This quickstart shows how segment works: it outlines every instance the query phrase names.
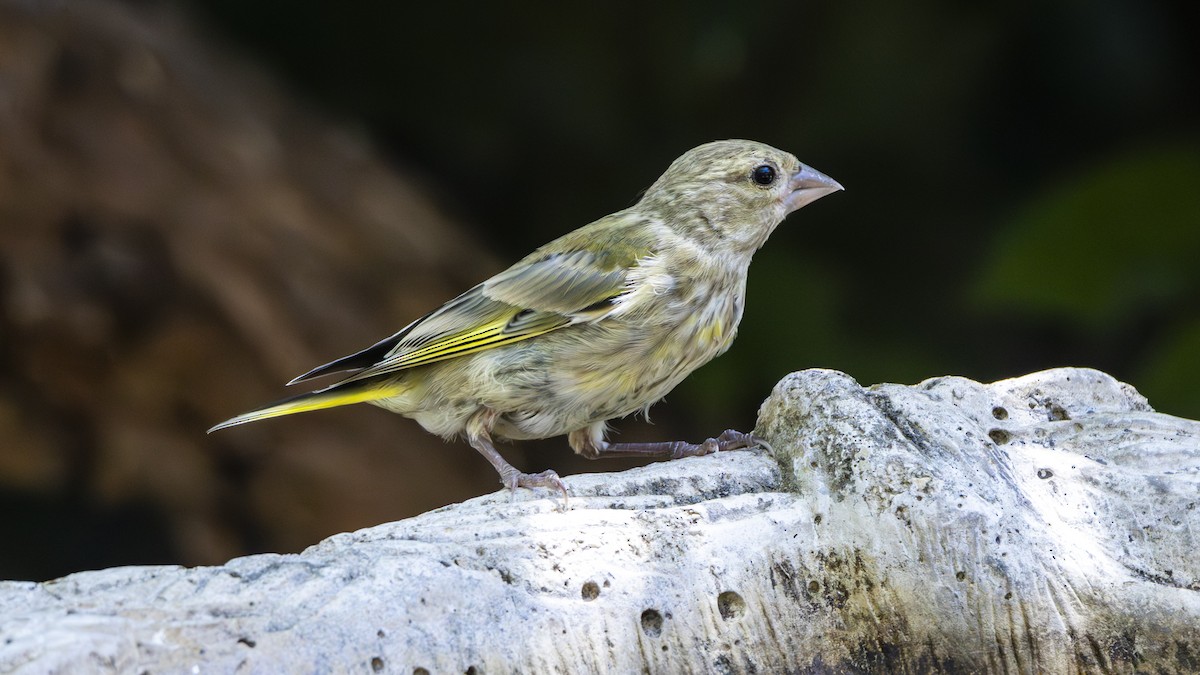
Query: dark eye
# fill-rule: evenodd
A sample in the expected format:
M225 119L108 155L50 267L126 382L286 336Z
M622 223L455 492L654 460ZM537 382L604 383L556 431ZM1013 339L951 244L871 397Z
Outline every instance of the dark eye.
M773 166L763 164L755 168L752 173L752 178L757 185L768 186L776 181L777 173Z

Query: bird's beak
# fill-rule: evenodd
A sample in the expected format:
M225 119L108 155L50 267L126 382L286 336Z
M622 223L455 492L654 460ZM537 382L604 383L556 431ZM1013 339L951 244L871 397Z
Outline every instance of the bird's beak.
M792 191L785 199L788 214L824 196L845 189L837 181L806 165L801 164L801 169L790 177L789 187Z

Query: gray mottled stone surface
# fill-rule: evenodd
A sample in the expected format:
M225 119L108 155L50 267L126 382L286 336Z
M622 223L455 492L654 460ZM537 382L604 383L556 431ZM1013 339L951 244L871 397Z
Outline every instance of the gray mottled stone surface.
M1200 670L1200 562L1195 554L1200 522L1200 423L1155 413L1135 390L1095 370L1059 369L987 385L949 376L910 386L861 387L845 374L814 369L781 380L762 408L758 431L772 443L773 452L730 452L622 472L569 477L570 507L566 513L542 493L492 494L409 519L331 538L297 555L259 555L208 568L140 567L80 573L48 583L0 583L0 672L470 672L705 672L846 671L1059 672L1116 671L1193 672Z

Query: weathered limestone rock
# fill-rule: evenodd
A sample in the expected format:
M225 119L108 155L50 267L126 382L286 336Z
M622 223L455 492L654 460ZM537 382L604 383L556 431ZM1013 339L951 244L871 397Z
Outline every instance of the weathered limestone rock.
M402 521L330 538L298 555L258 555L204 568L140 567L80 573L48 583L0 583L0 672L64 672L613 672L946 671L956 672L1199 671L1200 661L1200 563L1195 554L1200 522L1200 423L1155 413L1135 390L1095 370L1059 369L986 385L956 377L863 389L841 372L810 370L785 377L762 407L758 431L773 444L773 453L737 452L567 479L573 497L565 513L544 493L492 494Z

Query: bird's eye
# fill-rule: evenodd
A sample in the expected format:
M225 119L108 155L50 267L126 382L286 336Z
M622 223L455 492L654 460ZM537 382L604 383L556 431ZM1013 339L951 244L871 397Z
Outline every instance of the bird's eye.
M777 175L775 168L769 165L764 164L755 168L752 173L752 178L757 185L764 186L768 186L775 182Z

